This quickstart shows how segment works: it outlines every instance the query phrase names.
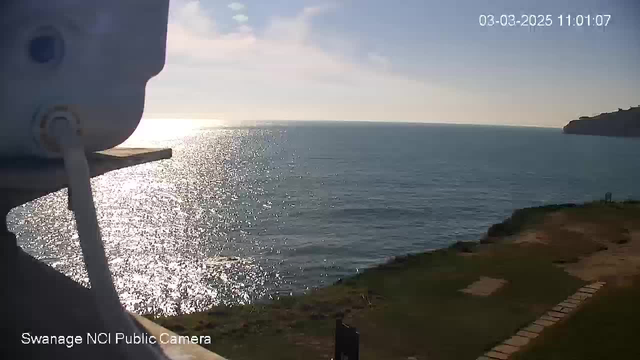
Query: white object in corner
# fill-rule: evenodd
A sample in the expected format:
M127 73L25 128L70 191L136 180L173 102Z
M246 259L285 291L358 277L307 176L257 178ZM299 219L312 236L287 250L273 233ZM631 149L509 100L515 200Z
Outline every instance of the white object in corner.
M58 112L72 114L78 121L85 151L104 150L118 145L126 140L138 126L144 109L146 83L163 69L165 62L169 0L5 0L0 2L0 111L0 157L21 156L56 157L62 156L43 145L38 130L44 118Z

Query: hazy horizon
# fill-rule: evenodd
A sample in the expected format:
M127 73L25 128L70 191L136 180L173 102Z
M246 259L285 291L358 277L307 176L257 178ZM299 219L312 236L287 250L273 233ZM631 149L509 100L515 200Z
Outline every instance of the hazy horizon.
M357 121L530 126L558 128L577 118L640 105L640 66L636 63L640 56L640 4L632 0L580 0L554 1L458 0L445 3L423 0L408 0L400 4L380 0L292 1L219 1L172 0L168 32L167 62L164 71L148 84L144 119L209 119L226 122L246 121ZM480 14L550 14L555 21L552 27L481 27L479 21ZM608 14L612 17L606 28L559 27L557 16L569 14Z
M142 121L146 122L187 122L196 127L222 127L247 126L252 124L261 125L272 123L370 123L383 124L428 125L436 125L485 126L508 127L528 127L537 128L560 129L566 124L555 126L519 124L466 123L462 122L416 121L392 120L361 120L339 119L331 119L327 120L319 119L255 119L251 120L235 119L230 120L199 118L163 118L157 117L151 118L147 117L143 117Z

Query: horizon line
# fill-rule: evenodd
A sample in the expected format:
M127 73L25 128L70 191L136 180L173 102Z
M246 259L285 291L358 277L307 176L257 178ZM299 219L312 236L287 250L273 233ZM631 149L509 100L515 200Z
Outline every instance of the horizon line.
M447 122L406 121L402 120L398 121L382 120L346 120L324 119L255 119L238 120L238 119L231 120L215 118L195 118L163 117L147 117L143 116L141 120L156 121L200 121L205 122L209 121L214 122L226 123L269 122L327 122L362 123L375 123L398 124L432 125L457 125L474 126L517 127L549 129L561 129L566 125L560 126L535 125L527 124L503 124L481 123Z

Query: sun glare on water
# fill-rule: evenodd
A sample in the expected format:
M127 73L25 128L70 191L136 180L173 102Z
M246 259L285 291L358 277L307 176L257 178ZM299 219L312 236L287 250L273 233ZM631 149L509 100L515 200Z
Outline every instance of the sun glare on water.
M145 119L143 118L135 131L121 146L124 147L135 147L154 146L162 142L182 138L193 134L203 128L215 128L224 127L227 125L223 120L211 119L206 119L202 120L198 119Z

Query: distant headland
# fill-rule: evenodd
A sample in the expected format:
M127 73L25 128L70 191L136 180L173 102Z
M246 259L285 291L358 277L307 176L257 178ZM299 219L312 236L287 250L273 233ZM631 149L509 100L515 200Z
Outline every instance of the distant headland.
M571 121L562 129L565 134L593 135L606 136L629 137L640 137L640 105L626 110L620 109L616 112L604 113L591 117L583 116L576 120Z

